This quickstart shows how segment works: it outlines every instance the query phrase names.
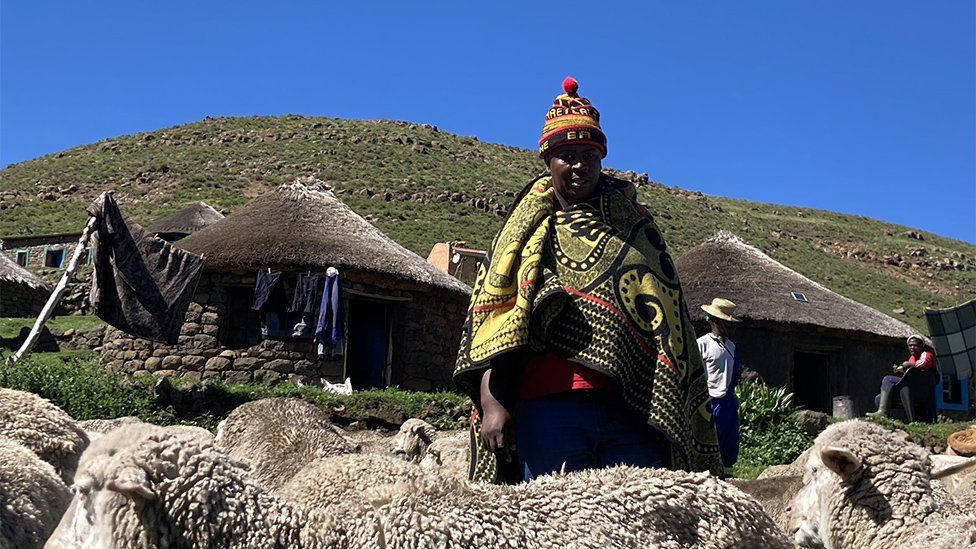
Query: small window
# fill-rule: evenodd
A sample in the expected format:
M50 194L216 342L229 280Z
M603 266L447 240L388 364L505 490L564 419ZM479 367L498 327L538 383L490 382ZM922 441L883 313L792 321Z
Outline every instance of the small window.
M792 297L797 301L802 302L808 302L808 300L804 293L798 292L791 292Z
M29 255L29 250L20 250L16 252L16 263L22 267L27 267L28 263Z
M60 268L62 266L64 254L64 249L50 249L46 251L44 265L48 267Z
M951 374L942 374L942 402L948 404L962 404L962 387L958 379L953 373Z

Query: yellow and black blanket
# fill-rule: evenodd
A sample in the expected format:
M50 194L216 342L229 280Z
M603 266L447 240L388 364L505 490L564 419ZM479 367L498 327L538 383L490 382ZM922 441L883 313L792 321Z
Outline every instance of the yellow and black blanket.
M624 404L647 418L648 425L661 435L668 447L663 453L667 465L675 469L721 471L716 435L706 405L708 396L704 370L675 268L661 234L646 210L637 201L633 184L603 175L600 181L600 190L594 198L561 211L556 209L550 176L543 176L533 181L511 210L486 257L475 282L454 377L457 386L479 404L480 378L493 360L509 352L554 353L614 377L618 383ZM472 479L501 482L495 456L477 444L477 412L472 414Z

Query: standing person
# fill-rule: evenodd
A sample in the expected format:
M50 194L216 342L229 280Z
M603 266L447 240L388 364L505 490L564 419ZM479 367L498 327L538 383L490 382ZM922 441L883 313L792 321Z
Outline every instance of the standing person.
M624 464L646 467L664 466L689 470L719 470L718 445L705 406L707 389L681 287L663 237L646 210L637 201L634 185L601 173L601 160L606 154L606 138L600 126L598 110L577 94L578 84L569 77L546 115L538 152L549 170L524 187L493 241L475 282L454 376L457 386L473 399L471 479L495 482L529 480L543 474Z
M931 374L933 388L938 382L937 362L934 349L931 342L926 337L919 334L915 334L906 339L910 358L900 364L895 364L891 367L896 375L883 376L880 393L875 399L877 411L866 414L873 417L887 417L891 407L891 396L895 387L903 378L905 374L911 367Z
M733 324L740 321L733 316L736 306L732 301L715 297L710 304L701 306L710 327L710 332L698 338L697 342L707 376L708 389L712 420L717 432L718 442L725 475L732 476L732 469L738 458L739 446L739 431L738 404L735 394L735 387L742 370L740 358L735 345L729 338L732 334Z

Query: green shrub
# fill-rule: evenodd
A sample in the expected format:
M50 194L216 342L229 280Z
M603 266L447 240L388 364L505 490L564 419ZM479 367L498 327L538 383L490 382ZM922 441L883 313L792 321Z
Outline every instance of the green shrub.
M739 402L740 435L741 439L739 460L745 466L766 466L791 462L812 444L812 438L804 432L793 416L796 409L792 402L792 395L781 388L773 388L761 383L739 383L736 389L736 395Z
M174 398L162 406L158 401L155 388L157 379L149 375L128 378L123 375L102 370L97 367L97 359L91 351L67 351L59 353L33 353L10 368L0 366L0 386L34 393L52 401L77 420L134 416L156 424L192 424L213 430L220 421L237 406L257 399L273 397L295 397L317 404L336 417L349 421L371 419L389 426L394 426L411 417L423 418L439 429L456 429L459 425L456 418L466 413L470 405L468 398L457 393L445 392L429 393L392 388L357 392L347 396L330 393L316 387L282 383L271 387L257 384L234 385L215 383L205 386L174 379L175 391L188 394L196 390L204 391L203 398Z

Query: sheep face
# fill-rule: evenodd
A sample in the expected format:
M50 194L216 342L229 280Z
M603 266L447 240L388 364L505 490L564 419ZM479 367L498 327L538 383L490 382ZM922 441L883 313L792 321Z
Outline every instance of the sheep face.
M802 547L825 548L873 546L899 540L940 512L940 505L930 480L944 478L973 465L968 459L954 460L932 457L923 449L879 426L856 421L848 421L831 426L820 435L809 453L805 466L804 484L787 510L795 543Z
M401 426L394 442L394 446L393 453L410 461L419 462L426 452L427 448L433 441L436 436L436 430L428 423L422 420L413 418L406 421Z

